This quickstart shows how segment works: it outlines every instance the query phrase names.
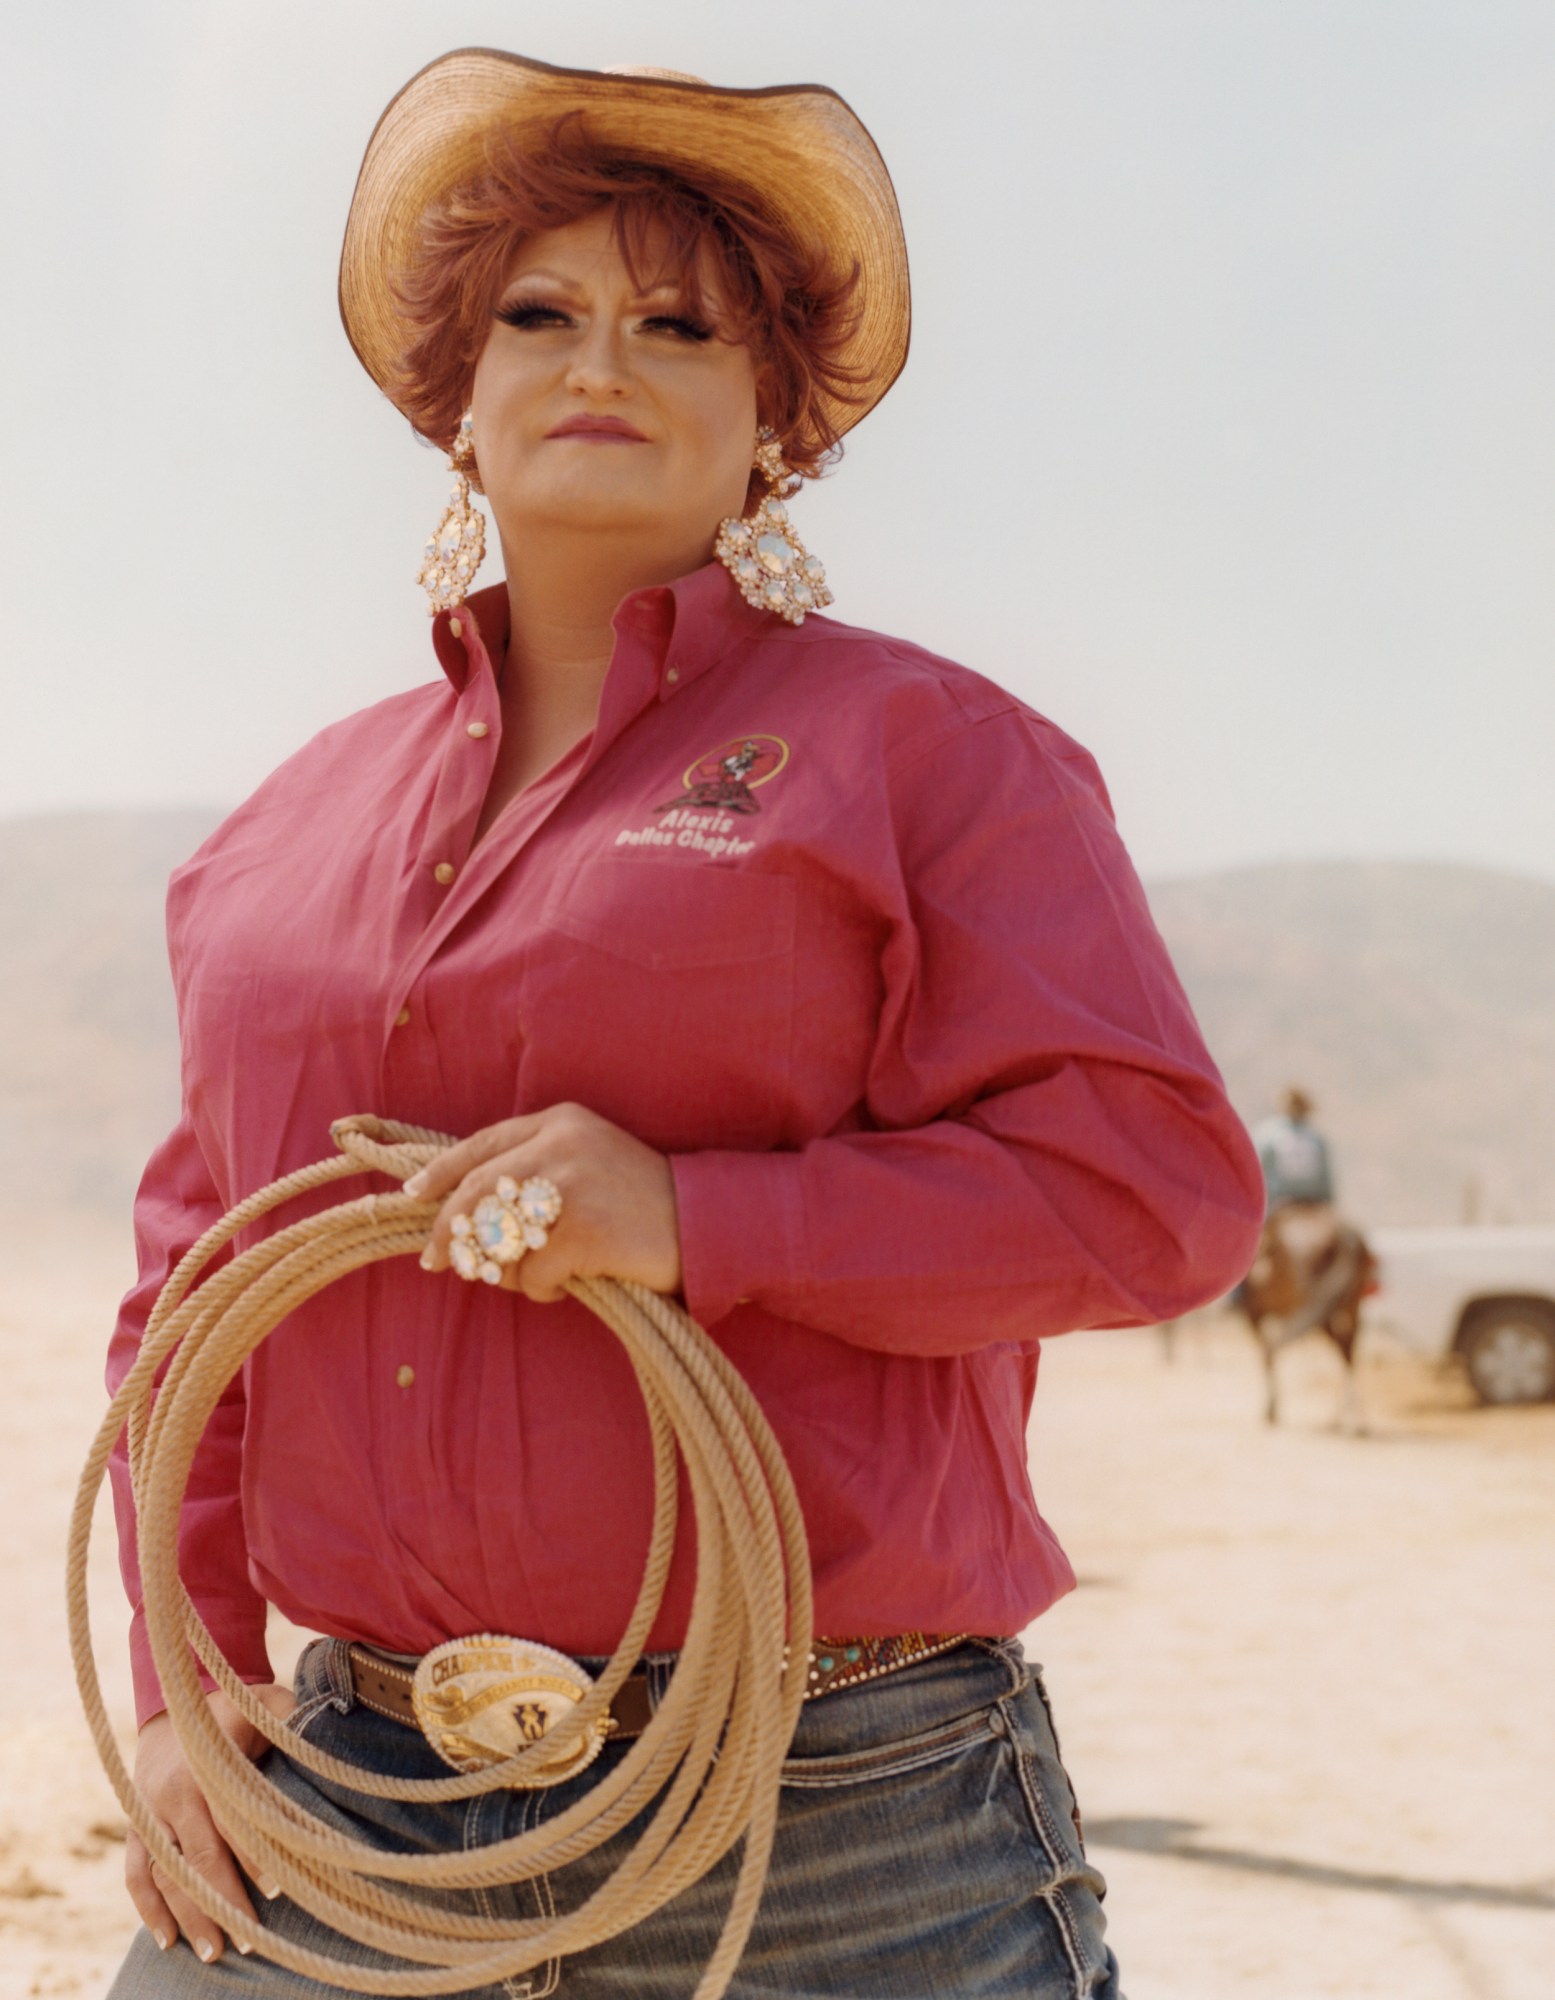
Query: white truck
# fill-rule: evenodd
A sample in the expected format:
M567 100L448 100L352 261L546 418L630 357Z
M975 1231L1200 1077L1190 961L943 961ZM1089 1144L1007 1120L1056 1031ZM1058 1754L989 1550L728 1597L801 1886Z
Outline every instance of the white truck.
M1472 1384L1484 1402L1498 1404L1535 1402L1555 1397L1555 1226L1380 1228L1368 1233L1368 1242L1380 1264L1378 1289L1364 1301L1363 1324L1382 1327L1411 1349L1434 1360L1460 1354Z

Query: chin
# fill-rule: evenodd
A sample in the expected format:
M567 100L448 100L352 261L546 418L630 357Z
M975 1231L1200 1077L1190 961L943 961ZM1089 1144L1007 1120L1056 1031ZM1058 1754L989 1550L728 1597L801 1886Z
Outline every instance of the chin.
M596 535L639 536L655 535L661 531L666 517L662 508L615 504L575 502L569 505L561 505L540 517L548 527Z
M648 491L623 491L624 482L611 491L611 482L603 482L540 494L527 493L512 512L532 533L558 529L601 534L624 534L660 531L671 511L663 495Z

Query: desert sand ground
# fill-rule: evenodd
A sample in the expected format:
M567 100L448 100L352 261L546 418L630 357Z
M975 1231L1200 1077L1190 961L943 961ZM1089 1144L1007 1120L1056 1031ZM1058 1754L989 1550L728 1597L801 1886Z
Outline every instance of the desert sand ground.
M1027 1636L1044 1665L1094 1854L1110 1879L1108 1906L1129 2000L1547 2000L1555 1980L1555 1564L1555 1409L1478 1411L1456 1380L1376 1345L1362 1372L1372 1434L1357 1439L1334 1430L1338 1364L1316 1343L1287 1354L1288 1420L1275 1434L1262 1426L1256 1360L1237 1329L1213 1319L1180 1330L1171 1359L1159 1333L1079 1335L1047 1349L1032 1441L1037 1491L1081 1572L1081 1587ZM16 1244L5 1250L0 1301L0 1558L7 1629L0 1651L0 2000L101 1997L134 1923L121 1887L123 1823L80 1718L64 1638L61 1547L75 1479L100 1403L100 1350L125 1273L121 1259ZM122 1609L106 1523L94 1554L97 1629L111 1705L127 1721Z

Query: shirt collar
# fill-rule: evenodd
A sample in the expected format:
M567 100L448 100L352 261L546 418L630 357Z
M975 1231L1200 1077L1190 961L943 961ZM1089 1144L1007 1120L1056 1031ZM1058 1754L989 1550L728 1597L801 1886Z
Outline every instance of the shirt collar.
M463 693L473 675L484 666L495 673L495 661L505 656L510 619L509 601L505 582L499 582L474 593L461 606L435 614L432 627L433 646L441 669L457 693Z
M661 700L677 693L723 659L737 645L779 625L774 614L748 606L723 564L713 560L671 583L635 591L621 601L612 620L618 639L630 637L648 646L656 666ZM432 625L433 648L446 678L460 694L483 665L494 671L494 663L505 655L509 626L509 603L505 581L473 593L461 606L437 614Z
M658 668L660 699L669 699L716 665L739 644L755 638L778 622L773 615L748 606L724 565L714 560L669 584L636 591L621 602L613 622L619 635L630 633L649 643Z

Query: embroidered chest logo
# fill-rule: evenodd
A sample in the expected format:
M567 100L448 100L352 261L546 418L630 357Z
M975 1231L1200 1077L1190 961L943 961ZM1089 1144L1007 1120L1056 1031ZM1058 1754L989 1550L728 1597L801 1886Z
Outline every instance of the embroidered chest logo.
M654 808L658 814L675 810L756 814L761 806L753 793L777 775L789 760L789 747L783 739L769 735L753 735L735 739L692 764L683 776L683 794Z
M691 848L715 858L751 852L755 841L736 834L737 818L759 814L762 808L755 792L785 769L791 752L785 739L769 734L754 733L730 739L693 762L683 775L681 793L653 807L657 822L637 830L623 829L616 835L616 845Z

